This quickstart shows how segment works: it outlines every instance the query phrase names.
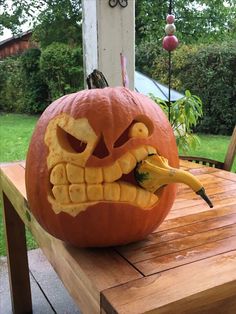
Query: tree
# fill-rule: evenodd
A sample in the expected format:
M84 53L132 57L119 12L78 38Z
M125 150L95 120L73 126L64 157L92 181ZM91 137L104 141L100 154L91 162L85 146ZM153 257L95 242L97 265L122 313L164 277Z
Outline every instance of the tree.
M35 0L12 0L11 6L9 5L9 1L4 0L0 1L2 14L0 14L0 32L5 28L11 29L14 35L20 32L22 26L26 21L30 22L34 35L34 39L40 42L41 47L45 47L49 45L53 42L57 42L66 43L72 45L81 44L82 38L82 26L81 28L82 15L81 0L43 0L39 1Z
M40 67L42 75L48 85L50 92L50 101L54 100L66 94L70 93L75 92L83 88L83 78L82 57L82 53L80 47L72 48L65 44L55 42L43 49L40 59Z
M220 0L172 0L173 13L177 19L175 23L177 29L176 34L181 44L208 43L215 41L221 41L226 38L236 38L236 0L228 0L224 1ZM165 34L164 30L166 23L166 17L168 13L169 0L138 0L136 4L136 60L137 68L145 73L150 74L153 66L153 61L160 53L162 49L162 39Z
M42 48L46 47L54 42L69 44L70 46L74 46L78 45L82 46L82 15L81 0L51 0L53 1L48 1L47 8L38 15L34 30L34 34L33 38L37 40L40 44Z
M35 12L39 12L40 9L45 6L46 1L44 0L16 0L9 1L7 0L0 0L0 36L3 32L4 28L10 29L14 36L22 31L22 25L28 21L34 22L35 17Z
M172 2L172 11L176 18L177 34L180 41L187 44L206 40L217 39L227 35L235 36L236 24L236 0L194 0L176 0ZM165 21L168 10L169 1L157 0L142 0L140 1L136 1L136 42L138 46L142 40L146 39L149 41L150 39L155 40L160 42L164 34Z

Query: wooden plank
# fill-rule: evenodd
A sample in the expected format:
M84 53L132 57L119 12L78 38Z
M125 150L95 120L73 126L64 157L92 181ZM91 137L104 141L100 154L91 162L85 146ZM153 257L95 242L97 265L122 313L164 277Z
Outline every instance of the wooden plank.
M212 194L216 193L215 194L226 191L229 189L231 190L235 188L236 187L236 183L228 180L223 179L218 182L215 182L214 180L206 185L205 184L206 191L208 195ZM188 196L193 197L191 196L195 195L194 191L187 186L182 184L178 184L178 191L176 201L180 200L178 199L188 198Z
M183 202L183 207L174 204L173 208L172 209L168 215L167 219L171 219L179 217L185 217L185 216L194 214L202 212L208 211L209 209L208 205L205 202L200 204L198 201L195 201L196 204L194 204L190 201L187 200ZM236 199L235 194L236 196L236 190L232 191L228 192L230 193L221 193L212 197L212 201L214 205L214 208L210 210L215 211L226 206L235 205L236 203Z
M211 314L209 313L218 314L231 314L235 313L236 305L236 300L235 295L232 297L231 297L211 303L209 299L209 301L207 304L201 305L199 303L199 305L198 309L192 309L189 311L185 311L185 314Z
M208 184L217 183L222 183L222 181L223 179L225 183L229 180L226 178L222 178L215 176L216 172L214 173L210 173L212 174L205 173L197 175L195 176L199 179L203 186L207 186ZM187 186L186 185L182 185L179 187L185 187L186 190Z
M195 174L195 177L196 175L199 179L200 180L203 182L210 182L211 179L215 177L215 175L217 172L218 171L210 172L210 174L208 169L209 168L203 170L206 170L204 172L201 168L202 172L199 174ZM189 172L193 172L197 170L194 170L194 167L193 169L189 169ZM199 172L199 169L196 171ZM218 181L220 181L219 179Z
M147 237L147 238L142 241L137 242L118 248L119 252L136 250L144 247L174 240L200 233L230 225L235 224L236 222L236 213L232 214L226 215L219 217L215 217L211 219L202 220L196 221L185 225L181 225L177 227L157 232L154 232ZM235 208L236 210L236 205Z
M188 169L192 169L196 168L196 169L205 167L204 165L195 163L193 162L188 162L190 161L180 159L180 167L184 167Z
M204 174L206 175L196 176L203 181L206 188L207 193L212 200L214 205L213 211L220 208L220 207L234 205L235 201L236 186L233 182L226 179L216 178L213 174L209 178L209 174ZM181 184L179 187L177 198L169 214L165 220L168 220L180 217L184 217L202 212L208 211L209 209L206 203L198 196L187 187ZM217 170L214 174L219 172ZM222 172L225 173L225 171Z
M25 160L21 160L23 161L19 161L7 162L2 162L0 163L0 167L2 167L2 168L6 166L10 166L9 165L11 166L15 164L15 165L19 165L25 167Z
M193 214L182 217L183 216L171 219L167 219L152 233L159 232L165 230L167 230L178 227L183 226L194 223L206 220L217 217L222 217L229 214L236 213L236 204L231 204L233 205L223 206L221 207L216 210L214 210L210 209L206 211Z
M112 310L116 313L124 314L143 313L185 313L189 313L202 307L209 308L208 305L217 302L222 303L224 299L230 298L236 295L236 251L232 251L189 264L165 271L160 274L156 274L104 291L102 295L102 308ZM233 306L234 313L236 310Z
M215 176L220 178L229 180L235 182L236 182L236 174L231 172L225 171L219 171L214 174Z
M207 205L197 194L193 192L189 192L185 198L185 195L181 195L180 198L181 201L176 201L172 207L172 211L174 211L178 209L184 209L185 207L189 207L199 205L203 205L203 206ZM214 205L214 208L217 204L218 199L219 200L221 201L228 198L234 198L236 201L236 184L235 184L228 189L230 190L223 190L223 192L216 192L215 194L213 190L210 194L209 192L208 195Z
M232 190L234 185L236 187L235 183L226 179L216 178L218 177L212 177L202 178L199 176L196 177L199 179L206 191L207 195L211 196L209 195L220 193L216 190L221 189L224 191L227 191L227 186L232 186L232 189L231 187ZM190 199L191 198L193 197L197 200L197 196L194 192L189 186L180 183L176 186L178 187L177 200L183 198L187 198L188 195ZM199 197L198 195L198 199L200 199Z
M5 193L12 202L15 209L25 224L30 230L47 258L54 268L63 282L65 286L75 301L85 313L100 313L100 291L113 286L118 285L143 276L137 270L112 249L90 249L84 250L74 248L53 237L43 230L29 211L24 191L24 169L20 166L21 170L12 166L2 168L1 177L1 183Z
M196 247L200 245L231 237L236 235L236 224L232 224L223 227L191 235L186 237L182 237L166 242L149 245L140 245L140 247L132 249L128 246L119 248L119 252L131 263L135 263L157 257L169 254Z
M1 164L0 171L0 179L5 177L14 184L15 187L18 192L26 199L26 195L25 182L24 178L25 176L25 171L23 167L22 167L20 163L14 163L7 166L2 166ZM1 184L1 180L0 182Z
M14 313L32 313L32 303L30 286L29 271L27 255L27 251L25 233L25 228L23 223L5 194L3 192L3 204L4 222L8 264L12 308Z
M208 205L203 203L205 202L194 192L190 192L183 195L182 195L176 199L174 204L171 210L174 211L179 209L183 209L186 207L188 207L200 205ZM216 200L220 198L222 201L222 199L226 199L228 197L234 197L236 193L236 186L235 184L233 185L229 185L229 186L228 190L224 188L216 190L216 191L215 195L214 192L208 193L207 194L211 200ZM214 210L214 206L212 210Z
M197 261L220 254L228 252L236 249L236 236L231 237L217 241L204 244L191 248L191 247L184 250L147 260L142 261L134 264L136 268L140 271L146 276L161 272L166 270Z
M209 174L214 173L218 171L219 171L219 169L211 167L203 166L205 167L191 169L191 164L190 166L189 164L190 168L188 168L188 171L194 175L206 174L207 173Z

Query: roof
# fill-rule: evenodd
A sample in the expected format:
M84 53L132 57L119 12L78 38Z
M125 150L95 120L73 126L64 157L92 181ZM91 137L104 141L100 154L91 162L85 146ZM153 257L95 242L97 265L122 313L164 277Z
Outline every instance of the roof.
M32 31L30 30L27 31L19 34L6 39L2 41L0 41L0 46L2 46L13 41L17 39L22 39L22 37L29 35L33 34L32 33Z
M135 90L147 96L150 96L150 94L153 94L154 96L159 98L165 101L168 101L168 96L169 90L168 86L158 82L151 78L137 71L135 71ZM170 101L175 101L185 96L173 89L171 89L170 97Z

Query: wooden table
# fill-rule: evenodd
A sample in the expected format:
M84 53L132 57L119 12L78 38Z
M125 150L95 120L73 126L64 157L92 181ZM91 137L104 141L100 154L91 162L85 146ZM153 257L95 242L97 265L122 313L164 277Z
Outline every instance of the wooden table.
M236 313L236 174L202 166L182 160L181 166L198 176L214 204L214 208L210 209L203 201L186 187L180 184L178 197L170 214L161 226L145 240L128 246L105 249L76 249L51 236L41 228L29 211L27 203L24 181L24 163L19 163L6 165L1 168L1 184L3 195L8 254L9 269L13 308L16 313L27 313L31 311L31 299L29 279L29 273L25 240L25 225L29 228L49 261L55 269L65 286L80 308L85 314L102 313L182 313Z

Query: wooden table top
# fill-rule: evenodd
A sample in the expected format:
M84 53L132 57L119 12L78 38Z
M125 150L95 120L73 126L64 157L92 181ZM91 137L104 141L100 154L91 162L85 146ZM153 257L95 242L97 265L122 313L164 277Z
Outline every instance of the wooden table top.
M180 185L178 195L174 205L169 215L159 228L142 241L126 246L104 249L76 249L51 236L42 229L28 210L24 180L24 163L19 163L1 166L1 183L2 189L9 199L25 224L31 231L42 250L56 271L71 295L84 313L122 313L126 314L147 313L236 313L236 174L217 169L206 167L186 161L181 161L181 167L197 176L203 184L214 205L213 209L209 208L206 203L186 186Z

